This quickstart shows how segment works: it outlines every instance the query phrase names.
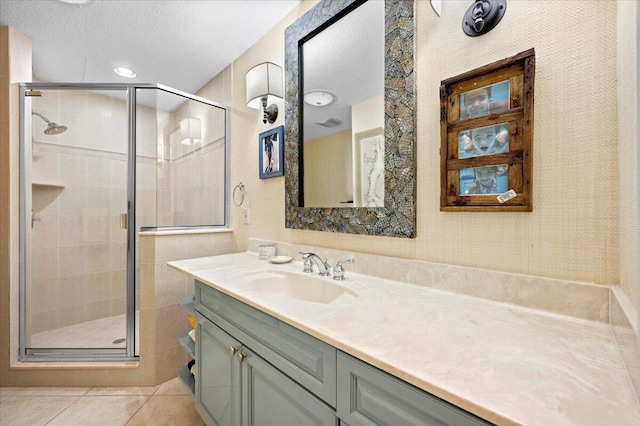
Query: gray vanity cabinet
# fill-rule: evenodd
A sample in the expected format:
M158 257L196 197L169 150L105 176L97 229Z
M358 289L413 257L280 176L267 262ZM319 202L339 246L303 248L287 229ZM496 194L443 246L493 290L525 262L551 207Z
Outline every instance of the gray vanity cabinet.
M447 425L466 426L489 425L491 424L438 398L401 381L394 377L372 366L346 354L339 352L337 361L338 375L338 400L337 411L339 418L353 426L375 426L379 425L406 426L442 426Z
M197 324L196 330L198 345L197 353L198 365L196 384L196 408L207 424L216 426L259 425L312 425L335 426L337 422L334 410L330 408L268 363L203 316L196 312Z
M224 426L236 426L240 424L241 412L241 396L240 391L241 381L241 365L234 356L236 352L240 348L241 344L196 311L196 352L197 368L195 392L196 408L200 415L209 425Z
M257 426L268 425L287 426L310 425L337 426L338 422L335 411L308 392L263 359L247 350L242 369L242 397L243 417L242 422L243 426L253 425Z
M208 425L223 426L302 425L337 426L338 422L335 412L335 375L336 349L282 322L207 286L196 282L196 355L197 365L196 392L196 409Z

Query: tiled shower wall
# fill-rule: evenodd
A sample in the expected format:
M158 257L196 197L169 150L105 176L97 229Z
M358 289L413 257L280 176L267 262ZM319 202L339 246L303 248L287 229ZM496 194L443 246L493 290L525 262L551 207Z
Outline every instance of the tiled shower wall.
M171 196L173 201L169 211L165 212L165 216L159 220L173 220L175 225L185 224L204 225L214 224L219 225L224 223L224 193L225 172L224 139L204 146L201 150L178 158L171 162L171 186L167 197Z
M126 230L120 229L118 215L126 211L126 160L124 154L108 153L89 149L56 147L44 143L36 144L33 181L47 181L42 175L46 173L65 186L61 189L35 186L33 193L34 209L41 221L34 223L32 243L32 283L29 294L32 332L36 333L100 318L125 313Z
M159 128L165 133L157 152L162 152L162 162L158 162L158 226L223 225L225 208L225 135L226 117L223 109L191 100L183 103L174 113L162 118ZM190 145L182 145L178 131L181 120L194 117L200 121L201 139L192 140Z
M126 212L127 200L127 140L126 103L121 100L84 91L44 92L48 102L33 105L33 110L43 113L49 119L68 126L68 131L58 136L48 136L43 133L45 123L34 116L33 147L33 209L40 221L35 221L32 230L32 283L28 288L27 335L96 319L123 314L126 308L126 230L120 228L119 214ZM139 121L137 171L138 224L155 223L155 177L156 159L148 154L155 154L155 116L154 109L138 107Z

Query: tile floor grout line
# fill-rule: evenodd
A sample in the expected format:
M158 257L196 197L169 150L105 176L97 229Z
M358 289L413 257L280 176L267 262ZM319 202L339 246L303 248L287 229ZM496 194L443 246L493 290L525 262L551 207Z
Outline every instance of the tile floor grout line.
M146 404L153 395L148 395L145 400L135 412L134 412L123 426L124 426L128 425L137 414Z
M51 423L53 421L70 407L74 404L81 398L84 396L76 396L78 397L62 410L46 422L43 426L44 426Z

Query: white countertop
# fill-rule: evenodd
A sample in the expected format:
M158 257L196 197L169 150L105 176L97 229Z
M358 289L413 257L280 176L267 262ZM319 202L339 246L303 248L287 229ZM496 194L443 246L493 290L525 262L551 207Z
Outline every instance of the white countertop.
M444 291L349 272L347 264L346 280L339 282L323 278L352 290L357 296L343 295L328 305L294 300L280 294L265 294L252 289L242 274L255 269L266 268L303 274L300 261L277 265L261 260L253 253L236 254L169 262L171 266L212 287L238 299L346 352L453 404L497 424L554 425L640 425L640 410L619 350L608 324L572 318Z

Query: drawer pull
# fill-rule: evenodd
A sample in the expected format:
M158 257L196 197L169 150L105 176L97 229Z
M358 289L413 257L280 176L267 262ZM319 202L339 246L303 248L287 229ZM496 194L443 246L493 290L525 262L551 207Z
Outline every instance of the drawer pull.
M230 355L231 356L233 357L236 353L238 349L235 347L230 347L228 351Z
M242 363L246 356L246 354L241 352L238 352L236 356L237 360L241 363Z

